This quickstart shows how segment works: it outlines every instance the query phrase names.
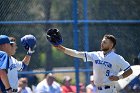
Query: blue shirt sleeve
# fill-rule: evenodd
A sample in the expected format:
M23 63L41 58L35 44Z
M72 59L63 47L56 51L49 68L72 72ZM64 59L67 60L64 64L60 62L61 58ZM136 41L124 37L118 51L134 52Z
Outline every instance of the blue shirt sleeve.
M28 65L26 65L26 64L22 62L22 69L21 67L20 71L25 70L27 69Z
M7 55L8 54L2 51L0 51L0 69L7 69L8 59L9 61L9 56Z

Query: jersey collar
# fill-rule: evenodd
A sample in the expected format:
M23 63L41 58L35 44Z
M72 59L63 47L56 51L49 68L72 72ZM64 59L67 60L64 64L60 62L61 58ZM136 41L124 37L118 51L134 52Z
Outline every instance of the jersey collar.
M105 54L104 53L104 57L105 57L111 53L112 52L114 51L112 50L110 51Z

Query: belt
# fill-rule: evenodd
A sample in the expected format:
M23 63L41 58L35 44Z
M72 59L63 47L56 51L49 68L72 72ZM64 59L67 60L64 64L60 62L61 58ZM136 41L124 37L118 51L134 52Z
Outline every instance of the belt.
M12 92L17 92L19 90L17 89L12 89Z
M111 87L109 86L105 85L107 86L103 86L97 87L98 90L109 89Z

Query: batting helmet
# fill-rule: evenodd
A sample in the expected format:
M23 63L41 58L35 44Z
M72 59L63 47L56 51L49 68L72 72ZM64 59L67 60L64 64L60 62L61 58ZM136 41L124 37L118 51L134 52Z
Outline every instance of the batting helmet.
M30 35L26 35L21 38L21 42L22 46L25 46L23 47L27 50L29 50L29 48L34 49L36 46L36 39L33 35L29 34Z

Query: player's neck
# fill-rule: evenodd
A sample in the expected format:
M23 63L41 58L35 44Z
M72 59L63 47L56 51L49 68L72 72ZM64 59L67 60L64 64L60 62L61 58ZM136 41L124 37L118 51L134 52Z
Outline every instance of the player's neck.
M103 51L103 52L105 56L111 52L113 50L111 49L112 50Z

